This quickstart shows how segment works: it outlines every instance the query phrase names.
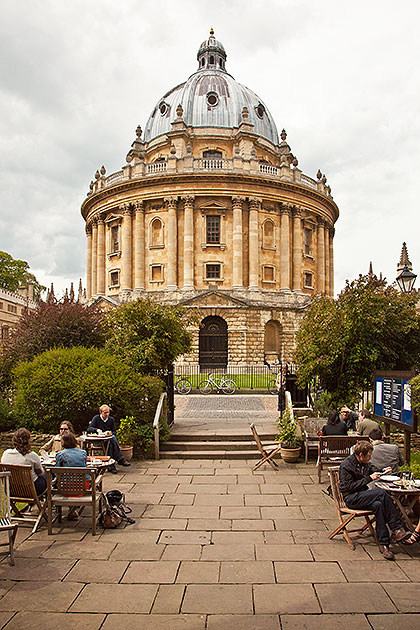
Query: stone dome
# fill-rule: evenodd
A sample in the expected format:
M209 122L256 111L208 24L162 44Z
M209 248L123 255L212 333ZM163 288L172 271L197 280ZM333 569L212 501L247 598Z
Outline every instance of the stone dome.
M183 107L183 118L187 126L195 128L217 128L234 129L238 127L242 119L242 108L247 107L249 114L248 121L254 125L254 134L266 139L275 145L280 143L274 119L262 100L253 91L237 82L225 69L226 54L223 45L214 38L213 31L210 31L210 37L201 44L197 56L199 68L186 82L176 86L159 99L146 124L143 141L147 143L154 139L171 131L171 123L177 118L176 109L179 104Z

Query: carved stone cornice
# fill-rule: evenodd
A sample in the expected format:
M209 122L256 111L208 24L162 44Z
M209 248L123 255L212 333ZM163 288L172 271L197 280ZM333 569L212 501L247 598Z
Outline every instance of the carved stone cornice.
M250 210L259 210L261 207L262 203L262 199L257 197L250 197L248 201Z

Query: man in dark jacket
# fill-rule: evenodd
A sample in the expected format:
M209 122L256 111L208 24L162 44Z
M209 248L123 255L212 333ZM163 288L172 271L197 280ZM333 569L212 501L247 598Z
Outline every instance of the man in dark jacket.
M390 537L387 524L392 531L392 542L400 542L409 536L409 532L405 531L399 514L396 509L392 500L386 491L382 489L368 489L368 484L380 477L381 473L370 464L373 448L372 444L366 441L361 441L356 444L353 454L348 457L341 463L339 472L340 484L340 489L347 507L354 509L368 509L374 512L376 519L376 532L381 552L387 560L393 560L394 556L389 547Z
M356 424L359 417L358 413L353 411L348 407L344 405L340 409L340 418L346 425L348 430L356 431Z
M87 429L87 434L98 433L98 429L103 432L111 431L113 435L109 443L108 452L111 457L117 461L120 466L130 466L130 463L126 461L120 449L116 436L116 422L114 418L110 416L110 409L108 405L102 405L99 409L99 414L94 416ZM110 472L117 473L115 466L109 468Z

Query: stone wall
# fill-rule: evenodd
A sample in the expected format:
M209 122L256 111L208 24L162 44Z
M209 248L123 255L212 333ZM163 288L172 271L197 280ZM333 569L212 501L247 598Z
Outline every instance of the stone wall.
M33 448L38 451L53 435L49 434L32 434L31 443ZM3 450L7 448L12 448L12 439L14 432L4 432L0 433L0 449Z

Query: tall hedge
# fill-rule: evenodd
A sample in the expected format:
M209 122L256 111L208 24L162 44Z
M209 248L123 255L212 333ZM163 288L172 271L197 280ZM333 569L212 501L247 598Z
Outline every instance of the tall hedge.
M56 349L45 352L15 368L13 372L14 390L14 410L19 418L21 425L35 431L55 433L63 420L70 420L78 433L84 430L101 404L108 404L112 409L112 413L117 419L127 415L134 416L140 425L152 424L156 406L163 389L163 383L159 378L137 374L121 359L102 349L78 347Z

